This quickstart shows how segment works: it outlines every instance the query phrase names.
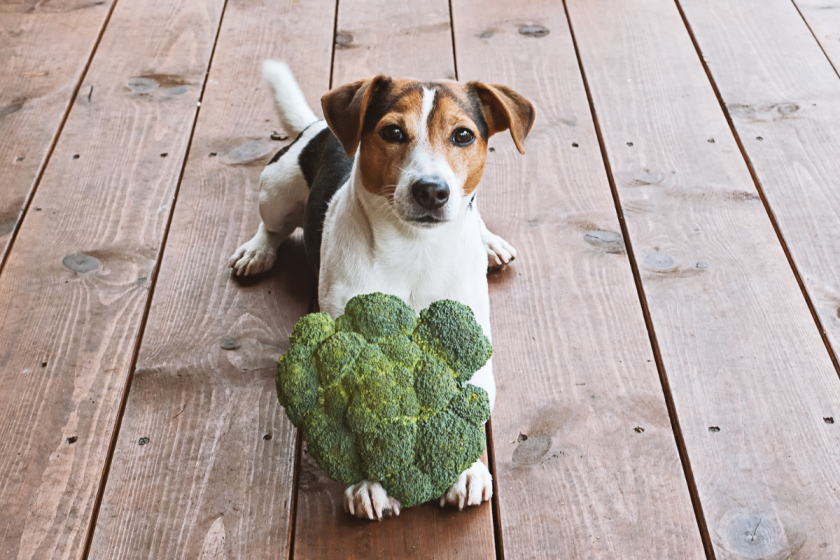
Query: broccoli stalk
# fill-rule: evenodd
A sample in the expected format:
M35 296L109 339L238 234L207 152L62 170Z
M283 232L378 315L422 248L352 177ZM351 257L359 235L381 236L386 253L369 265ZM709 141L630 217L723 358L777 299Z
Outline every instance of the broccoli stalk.
M379 481L388 493L406 507L440 497L484 451L483 425L491 415L487 392L466 382L491 357L492 349L468 306L449 300L435 302L419 316L398 297L374 293L351 298L343 315L334 322L325 312L307 315L294 326L289 350L279 358L276 381L278 397L292 423L301 429L311 455L330 478L349 485L365 479Z

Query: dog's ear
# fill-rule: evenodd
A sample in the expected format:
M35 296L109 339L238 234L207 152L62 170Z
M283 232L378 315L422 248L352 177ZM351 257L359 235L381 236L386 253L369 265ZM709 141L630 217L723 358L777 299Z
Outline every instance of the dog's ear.
M514 142L519 152L525 154L525 139L533 127L536 115L536 110L533 104L527 99L506 86L476 82L467 83L475 92L480 100L485 120L488 126L490 135L509 129Z
M359 145L366 111L372 96L375 90L390 79L386 76L380 75L373 78L350 83L331 90L321 97L321 102L323 111L328 125L342 145L348 157L353 157Z

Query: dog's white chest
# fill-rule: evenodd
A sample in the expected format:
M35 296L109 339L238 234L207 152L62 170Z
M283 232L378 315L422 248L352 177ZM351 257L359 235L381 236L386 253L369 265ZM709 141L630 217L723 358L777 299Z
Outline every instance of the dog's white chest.
M427 230L409 231L389 223L371 223L363 217L347 185L336 194L324 225L319 286L320 308L334 316L342 314L347 301L357 295L376 291L398 296L418 312L436 300L453 299L471 307L480 323L489 325L486 274L487 257L481 240L480 223L477 212L461 221Z

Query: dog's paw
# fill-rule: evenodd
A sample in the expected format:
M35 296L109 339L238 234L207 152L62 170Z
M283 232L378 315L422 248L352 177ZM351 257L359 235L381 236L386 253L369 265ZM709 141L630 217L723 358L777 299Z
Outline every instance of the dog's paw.
M377 482L366 480L346 487L344 494L344 510L358 518L381 521L384 517L399 516L401 506L398 501L390 497L381 485Z
M443 508L447 504L458 507L460 511L466 506L480 505L484 501L490 500L493 494L492 485L492 476L486 466L480 461L476 461L471 467L461 473L458 481L450 487L440 499L440 504Z
M514 260L517 253L516 249L509 244L506 240L488 231L482 233L482 238L488 257L488 268L492 269L501 267L508 264Z
M232 268L237 276L244 275L251 275L260 273L270 269L273 265L276 258L276 253L269 243L263 241L259 235L244 244L230 257L228 264L229 268Z

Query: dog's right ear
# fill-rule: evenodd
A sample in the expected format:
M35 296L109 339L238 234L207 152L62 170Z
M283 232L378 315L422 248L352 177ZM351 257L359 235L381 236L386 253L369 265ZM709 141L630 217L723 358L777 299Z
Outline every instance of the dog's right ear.
M322 108L328 125L342 145L348 157L353 157L359 145L366 111L372 95L381 84L389 80L387 76L379 75L371 79L361 80L338 87L326 93L321 99Z

